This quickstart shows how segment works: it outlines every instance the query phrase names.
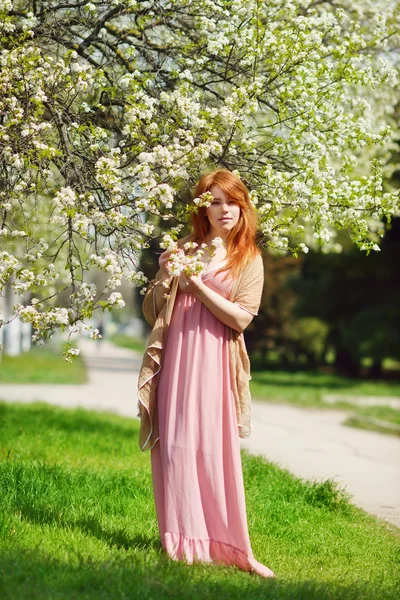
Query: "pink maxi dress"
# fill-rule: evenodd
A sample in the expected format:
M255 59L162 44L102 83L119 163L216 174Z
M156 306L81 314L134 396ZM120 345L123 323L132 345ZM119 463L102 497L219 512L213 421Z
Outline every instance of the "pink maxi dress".
M216 562L235 566L247 571L254 571L263 577L274 577L273 571L255 560L252 553L248 531L238 429L235 404L231 383L228 349L229 328L216 318L196 296L178 289L165 348L157 395L157 405L159 428L159 440L151 451L152 472L155 504L162 547L173 560ZM228 298L232 283L232 278L224 280L226 272L215 274L215 270L201 275L205 284L224 297Z

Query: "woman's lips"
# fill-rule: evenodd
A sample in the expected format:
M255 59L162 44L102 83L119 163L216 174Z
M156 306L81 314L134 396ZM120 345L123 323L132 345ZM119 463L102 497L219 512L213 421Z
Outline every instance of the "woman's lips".
M232 219L228 217L224 217L218 220L223 221L228 221L232 220Z

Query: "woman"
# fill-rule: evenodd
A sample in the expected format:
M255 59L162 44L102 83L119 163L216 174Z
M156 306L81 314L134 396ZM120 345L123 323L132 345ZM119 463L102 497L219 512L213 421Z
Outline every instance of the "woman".
M242 332L258 312L263 284L263 262L255 243L257 220L245 185L229 171L217 170L202 176L196 189L196 198L209 190L213 198L209 207L201 207L192 217L192 235L180 241L180 246L189 241L210 246L218 236L225 242L209 254L203 275L171 277L168 269L169 251L161 254L159 261L160 268L143 302L144 315L153 328L145 354L139 380L139 415L141 419L140 446L142 450L151 449L152 474L157 516L162 545L170 557L177 560L217 562L236 566L247 571L254 571L265 577L274 577L274 572L254 560L248 533L239 439L250 435L249 363ZM165 283L171 284L167 300Z

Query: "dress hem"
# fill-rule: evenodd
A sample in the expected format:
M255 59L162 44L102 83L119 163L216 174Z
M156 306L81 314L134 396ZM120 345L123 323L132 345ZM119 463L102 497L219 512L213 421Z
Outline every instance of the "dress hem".
M196 562L213 562L237 567L242 570L250 572L254 572L265 578L275 577L275 573L269 568L255 560L253 556L248 556L245 552L229 544L222 542L209 539L195 538L173 532L166 532L162 537L162 546L172 560L184 560L189 564Z

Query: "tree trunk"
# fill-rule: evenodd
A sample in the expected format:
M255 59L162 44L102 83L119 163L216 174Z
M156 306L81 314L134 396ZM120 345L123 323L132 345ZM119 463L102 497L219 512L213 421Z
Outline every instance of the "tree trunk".
M378 379L382 378L383 371L382 366L383 361L382 358L375 358L372 365L371 366L368 373L369 377L374 379Z
M335 367L338 374L351 377L358 377L360 369L360 365L354 359L349 351L349 350L341 348L342 349L336 349Z

